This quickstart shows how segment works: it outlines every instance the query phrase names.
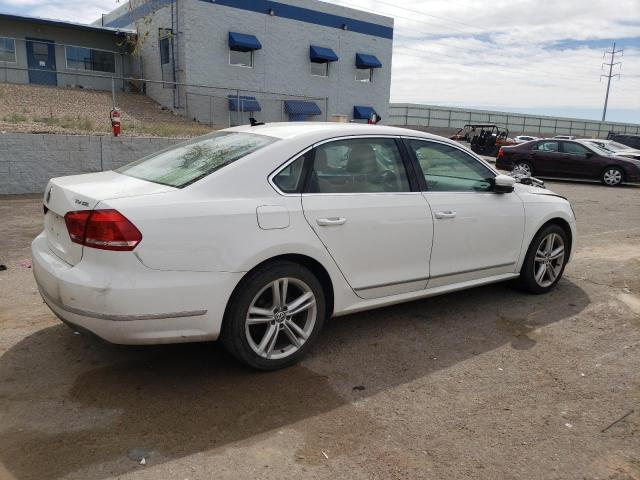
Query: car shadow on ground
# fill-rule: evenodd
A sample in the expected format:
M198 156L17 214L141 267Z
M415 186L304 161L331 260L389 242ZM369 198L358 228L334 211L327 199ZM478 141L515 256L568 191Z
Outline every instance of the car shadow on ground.
M139 456L150 458L156 464L249 439L341 407L349 407L354 401L421 378L488 351L508 345L519 350L535 348L537 329L574 316L591 303L586 293L570 281L562 280L557 289L545 296L526 295L506 285L494 285L331 320L310 355L302 364L278 372L264 373L243 368L216 344L195 344L147 347L124 347L106 344L89 337L74 335L63 325L46 328L20 341L0 358L0 408L4 424L0 429L0 461L17 479L55 479L73 473L83 478L102 478L139 469ZM364 435L354 426L347 425L345 435Z
M548 183L561 184L587 185L598 186L602 187L604 189L636 189L640 188L640 183L623 183L614 187L611 187L604 184L599 180L579 179L562 178L554 177L539 177L535 175L533 177L539 178L543 180Z

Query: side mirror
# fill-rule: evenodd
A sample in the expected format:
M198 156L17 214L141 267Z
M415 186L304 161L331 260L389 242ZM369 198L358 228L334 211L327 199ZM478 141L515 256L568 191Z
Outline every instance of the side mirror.
M512 177L507 175L499 174L494 178L493 185L493 191L496 193L509 193L513 192L515 183L516 183L516 179Z

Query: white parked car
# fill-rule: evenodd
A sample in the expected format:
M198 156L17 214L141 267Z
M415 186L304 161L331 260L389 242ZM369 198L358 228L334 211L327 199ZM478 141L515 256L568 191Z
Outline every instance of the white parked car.
M590 145L594 145L614 155L640 160L640 150L628 146L612 140L598 139L582 139L579 141Z
M531 141L536 140L539 138L537 137L525 135L519 135L514 138L515 144L519 144Z
M123 344L150 344L221 339L233 356L257 369L275 369L294 363L309 349L327 318L515 278L530 292L545 293L556 285L575 245L575 220L569 201L547 190L518 183L455 142L434 135L398 128L355 124L287 123L236 127L203 136L112 171L51 179L44 193L45 229L32 243L34 274L42 297L57 316L78 331L87 330L111 342Z

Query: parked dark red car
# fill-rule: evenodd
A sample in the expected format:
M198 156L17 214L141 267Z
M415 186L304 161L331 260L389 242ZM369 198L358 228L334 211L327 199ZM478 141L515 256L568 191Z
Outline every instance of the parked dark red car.
M601 180L605 185L616 186L624 182L640 182L640 161L632 159L616 156L595 146L577 141L550 139L543 139L524 143L516 146L501 147L496 158L496 167L503 170L514 171L538 177L551 177L581 179L594 179Z

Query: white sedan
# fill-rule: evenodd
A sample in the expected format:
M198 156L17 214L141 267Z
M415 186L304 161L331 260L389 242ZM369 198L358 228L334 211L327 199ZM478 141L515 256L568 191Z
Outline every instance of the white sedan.
M519 135L514 138L515 143L518 144L524 143L535 140L540 139L537 137L526 135Z
M288 123L230 128L183 143L113 171L51 179L44 193L45 229L32 243L34 275L44 301L62 321L79 331L89 331L110 342L125 344L150 344L221 339L228 350L240 360L257 369L275 369L294 363L311 347L327 318L515 278L523 288L535 293L547 292L556 285L575 245L575 220L569 201L545 189L521 184L498 172L472 152L445 138L405 129L357 124Z

